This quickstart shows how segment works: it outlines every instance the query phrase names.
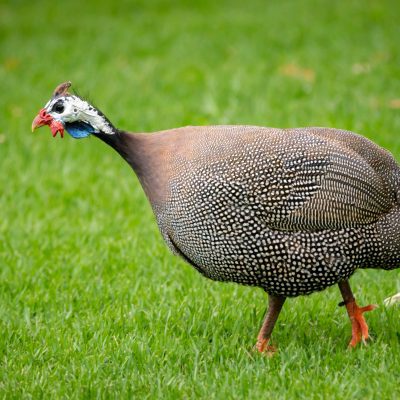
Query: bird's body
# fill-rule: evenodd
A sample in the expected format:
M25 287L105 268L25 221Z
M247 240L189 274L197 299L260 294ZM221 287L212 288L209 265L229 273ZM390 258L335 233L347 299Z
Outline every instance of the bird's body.
M145 135L119 132L112 144L127 160L137 172L152 205L163 237L172 251L185 259L204 275L214 280L229 281L262 287L269 293L284 296L296 296L320 290L350 277L357 268L396 268L400 262L400 212L398 200L400 185L400 170L392 156L368 140L351 132L322 128L310 128L283 130L250 126L216 126L212 127L187 127ZM386 238L387 232L392 232L392 237ZM109 136L99 136L108 140Z
M79 138L93 134L112 146L131 166L138 176L154 211L162 235L171 250L183 258L208 278L262 287L270 296L270 308L259 336L258 347L261 352L266 349L273 328L285 298L312 293L338 283L353 326L352 346L369 335L362 313L371 310L371 306L360 308L356 305L347 281L357 268L377 268L390 269L400 267L400 169L391 154L365 138L351 132L324 128L277 129L248 126L185 127L151 134L128 133L117 129L99 112L81 99L66 92L67 87L60 85L54 96L34 121L34 126L50 125L54 136L65 127L72 136Z

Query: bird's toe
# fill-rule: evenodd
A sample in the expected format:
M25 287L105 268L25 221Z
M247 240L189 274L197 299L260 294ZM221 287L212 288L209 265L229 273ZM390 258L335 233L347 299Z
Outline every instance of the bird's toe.
M255 347L258 352L262 354L270 357L274 355L277 351L277 347L273 345L269 344L270 339L258 339L257 343L256 343Z

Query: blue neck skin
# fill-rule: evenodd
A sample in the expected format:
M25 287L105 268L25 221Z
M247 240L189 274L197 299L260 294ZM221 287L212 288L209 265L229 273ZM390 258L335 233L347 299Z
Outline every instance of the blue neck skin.
M65 123L65 128L67 131L73 138L78 139L84 138L95 132L94 128L89 124L81 121L77 122L67 123Z

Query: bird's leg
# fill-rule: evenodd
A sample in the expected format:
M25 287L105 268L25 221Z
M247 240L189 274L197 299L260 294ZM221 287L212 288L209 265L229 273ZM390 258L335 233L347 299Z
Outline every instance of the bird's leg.
M370 311L376 308L376 305L370 305L363 307L359 307L356 302L350 287L348 280L344 280L338 284L343 298L343 305L345 305L352 325L352 338L349 344L349 347L354 347L361 341L365 344L369 336L368 330L368 326L363 315L364 312Z
M269 345L270 337L281 310L286 298L285 297L273 295L269 294L269 303L268 308L266 314L264 318L263 324L259 332L257 339L256 348L259 352L269 354L273 354L276 350L273 346Z

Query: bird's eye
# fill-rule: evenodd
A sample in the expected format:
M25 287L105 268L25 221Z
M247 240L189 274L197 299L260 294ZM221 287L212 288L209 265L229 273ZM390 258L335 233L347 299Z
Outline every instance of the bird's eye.
M60 114L64 111L64 107L63 103L59 102L57 103L53 106L52 111L53 111Z

